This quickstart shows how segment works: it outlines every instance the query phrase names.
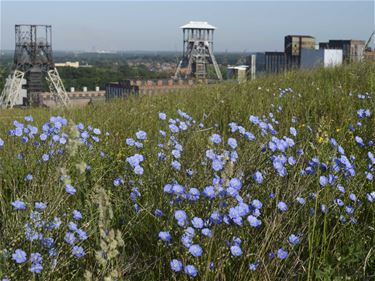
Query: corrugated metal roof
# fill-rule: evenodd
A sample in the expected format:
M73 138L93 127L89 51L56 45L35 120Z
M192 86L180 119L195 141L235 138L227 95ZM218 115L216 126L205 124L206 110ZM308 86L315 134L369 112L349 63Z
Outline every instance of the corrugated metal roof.
M189 23L180 27L180 28L185 29L215 29L217 28L213 26L204 21L190 21Z

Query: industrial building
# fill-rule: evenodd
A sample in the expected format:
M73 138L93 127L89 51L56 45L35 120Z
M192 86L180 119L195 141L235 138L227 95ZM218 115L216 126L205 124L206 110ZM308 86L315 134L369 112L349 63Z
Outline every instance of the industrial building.
M301 49L301 60L300 67L303 69L310 69L319 67L323 67L325 68L329 67L333 67L341 65L343 60L343 51L338 49L317 49L319 50L311 49Z
M64 67L79 68L80 66L80 65L79 61L73 61L75 62L66 61L68 62L59 63L55 63L55 66L58 67Z
M246 61L248 66L249 66L249 75L251 80L255 79L258 75L261 75L265 73L265 53L257 52L248 56Z
M265 52L265 72L268 73L278 73L284 71L285 71L286 54L283 52Z
M343 62L349 63L354 62L358 62L362 60L364 55L366 42L363 40L329 40L329 42L324 42L319 44L319 48L324 49L339 49L343 50Z
M286 35L284 39L284 51L287 57L300 57L302 48L303 49L315 49L315 38L311 36L305 35Z
M367 61L371 62L375 62L375 50L367 50L366 52L365 50L364 56L364 60Z
M303 49L315 49L315 38L311 36L307 35L288 35L284 37L284 52L265 52L264 65L264 69L266 73L277 73L290 70L297 69L300 67L301 61L301 53Z
M107 83L105 87L105 96L106 100L108 100L116 98L123 98L127 97L131 95L138 95L139 91L139 86L135 85L131 85L131 81L129 80L123 80L125 81Z
M248 65L230 66L230 64L227 68L227 78L228 80L235 79L240 83L246 81L248 73L249 67Z

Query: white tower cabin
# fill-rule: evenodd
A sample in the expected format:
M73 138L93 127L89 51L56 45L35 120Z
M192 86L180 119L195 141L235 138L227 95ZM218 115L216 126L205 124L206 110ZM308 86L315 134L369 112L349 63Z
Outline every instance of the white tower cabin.
M213 64L217 78L222 81L222 76L219 68L213 53L213 35L216 28L206 22L191 21L180 28L183 30L183 56L177 68L174 78L179 79L182 68L188 68L185 72L187 76L192 76L198 79L207 79L207 64Z

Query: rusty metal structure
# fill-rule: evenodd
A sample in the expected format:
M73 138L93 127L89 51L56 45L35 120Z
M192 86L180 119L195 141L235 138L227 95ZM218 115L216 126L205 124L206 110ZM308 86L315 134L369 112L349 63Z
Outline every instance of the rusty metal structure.
M216 28L206 22L192 21L180 28L183 30L183 54L182 59L178 65L174 78L178 80L184 67L186 69L185 73L186 77L194 77L198 79L207 79L207 64L213 64L217 79L222 80L222 75L214 55L213 52L213 35Z
M19 99L21 90L25 87L27 91L27 98L23 98L22 105L40 105L41 103L39 96L44 87L44 78L47 83L52 96L55 102L64 106L68 106L69 102L69 98L65 90L61 79L53 61L52 44L52 30L51 25L15 25L15 48L13 68L12 74L7 81L0 97L0 106L4 108L8 107L10 108L14 107ZM22 86L23 79L27 81L26 85Z

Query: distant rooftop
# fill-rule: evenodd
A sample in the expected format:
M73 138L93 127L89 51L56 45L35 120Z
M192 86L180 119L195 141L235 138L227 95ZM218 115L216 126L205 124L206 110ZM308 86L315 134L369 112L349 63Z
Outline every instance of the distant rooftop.
M180 27L180 28L185 29L215 29L217 28L211 25L207 23L209 22L203 21L190 21L189 23Z
M311 38L316 39L312 36L308 35L287 35L284 37L298 37Z

